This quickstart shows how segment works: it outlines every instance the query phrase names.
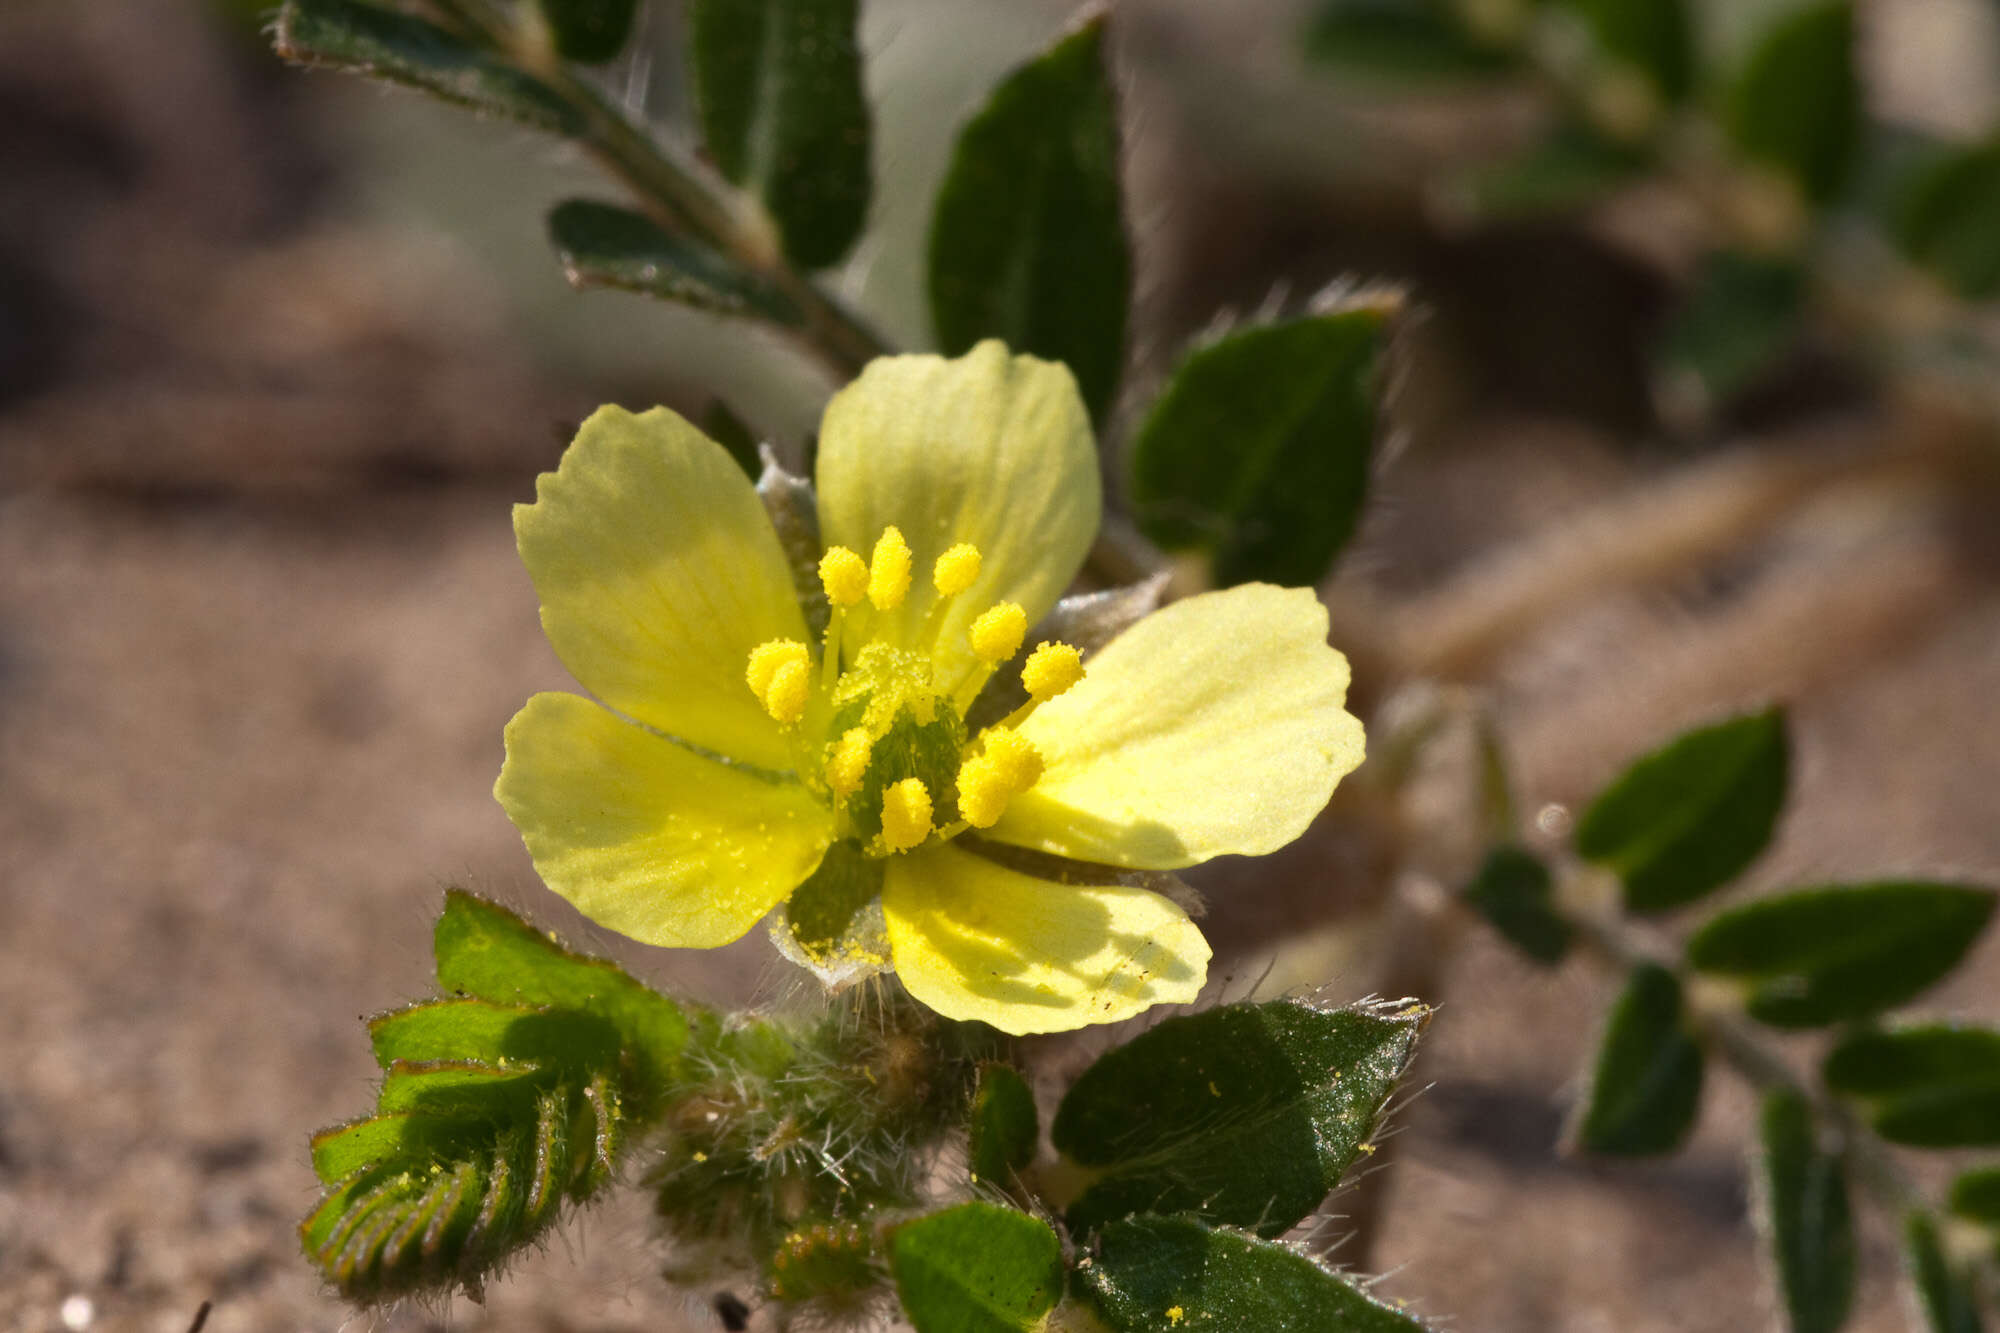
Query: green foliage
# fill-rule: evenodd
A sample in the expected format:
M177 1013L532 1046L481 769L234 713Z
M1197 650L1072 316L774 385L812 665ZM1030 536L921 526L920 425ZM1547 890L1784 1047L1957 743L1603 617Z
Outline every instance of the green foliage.
M1167 549L1202 547L1213 550L1216 581L1226 586L1251 581L1309 585L1320 581L1356 528L1364 502L1376 429L1377 368L1388 322L1400 302L1394 297L1352 302L1319 315L1236 330L1184 357L1133 439L1130 492L1142 532Z
M751 315L779 324L795 324L801 319L795 306L769 283L745 271L706 245L667 233L644 215L619 207L586 200L568 200L551 211L548 221L551 242L559 254L568 282L580 289L600 287L629 291L720 314Z
M1983 300L2000 293L2000 138L1942 152L1920 170L1902 191L1891 224L1891 234L1904 254L1968 299Z
M1425 1326L1405 1312L1376 1301L1351 1283L1290 1248L1233 1231L1213 1229L1189 1217L1140 1216L1111 1223L1100 1234L1091 1263L1076 1270L1077 1284L1116 1333L1156 1333L1174 1328L1219 1333L1256 1330L1260 1333L1420 1333Z
M538 0L540 11L555 41L557 52L565 58L585 63L602 63L614 59L622 50L629 35L638 0Z
M1683 1025L1681 986L1667 969L1647 963L1635 968L1607 1020L1586 1102L1573 1131L1579 1148L1606 1155L1639 1156L1672 1152L1684 1142L1696 1122L1704 1071L1703 1050Z
M584 125L578 112L542 83L502 63L433 24L396 11L351 0L286 0L277 22L275 45L281 57L299 64L340 69L418 88L475 111L564 135L580 134Z
M1683 0L1564 0L1587 24L1601 53L1648 78L1655 94L1668 103L1683 99L1692 88L1695 68L1694 26Z
M348 1298L369 1303L425 1288L458 1284L476 1293L488 1271L554 1223L564 1203L586 1200L613 1175L628 1134L677 1076L690 1027L686 1013L609 964L571 954L496 905L454 890L435 933L439 985L457 996L380 1015L369 1023L374 1052L385 1073L375 1116L323 1132L313 1140L313 1166L330 1190L300 1228L305 1251Z
M1444 4L1431 0L1322 0L1306 31L1306 51L1311 58L1339 68L1346 76L1385 79L1457 79L1487 77L1516 65L1514 54L1501 47L1480 42L1467 33Z
M1785 175L1812 201L1826 202L1841 188L1852 164L1861 129L1862 95L1855 57L1855 21L1851 0L1821 0L1786 11L1758 40L1727 91L1724 119L1730 137L1746 156Z
M1972 1276L1951 1262L1944 1253L1936 1221L1925 1213L1913 1213L1906 1219L1904 1233L1906 1265L1929 1333L1981 1333L1983 1326Z
M1071 1230L1082 1233L1134 1212L1182 1212L1276 1236L1315 1210L1373 1134L1383 1103L1404 1071L1430 1011L1421 1007L1319 1010L1295 1001L1234 1005L1170 1019L1099 1059L1076 1080L1060 1105L1052 1127L1054 1147L1090 1171L1091 1185L1067 1210Z
M1954 1180L1949 1197L1949 1206L1952 1213L1992 1226L2000 1226L2000 1168L1990 1167L1963 1172Z
M690 15L692 65L697 106L707 149L724 176L756 194L777 224L786 258L807 270L836 263L849 250L865 223L871 189L870 158L871 124L856 33L857 0L695 0Z
M1778 365L1798 342L1804 325L1807 290L1805 271L1793 262L1723 250L1706 258L1681 306L1660 335L1658 356L1663 372L1697 387L1704 403L1724 402L1749 388Z
M1105 19L1097 15L1002 82L959 136L931 221L928 263L929 302L938 340L946 354L960 354L985 337L999 337L1014 350L1066 362L1095 418L1101 421L1117 387L1123 363L1131 267L1122 213L1116 107L1104 62Z
M891 1262L902 1307L918 1333L1028 1333L1041 1327L1041 1321L1062 1293L1064 1272L1060 1240L1046 1223L1017 1211L984 1202L970 1202L900 1225L891 1241Z
M1865 1029L1847 1033L1831 1048L1823 1064L1823 1076L1830 1089L1861 1096L1897 1095L1964 1078L2000 1078L2000 1031L1944 1024L1931 1024L1886 1030Z
M1624 880L1627 911L1657 911L1690 903L1728 881L1750 864L1768 843L1787 791L1788 749L1783 713L1774 709L1691 731L1636 762L1594 801L1579 822L1575 839L1578 854L1615 872Z
M1852 1303L1855 1274L1855 1249L1845 1176L1840 1158L1818 1148L1811 1110L1800 1093L1783 1088L1767 1095L1760 1114L1760 1150L1757 1156L1760 1218L1774 1257L1779 1286L1791 1333L1833 1333L1846 1322Z
M1478 218L1490 221L1537 217L1583 209L1640 177L1648 163L1644 155L1580 125L1566 124L1550 135L1510 155L1480 164L1459 177L1455 192Z
M1927 882L1883 882L1858 886L1806 889L1755 901L1723 913L1699 929L1687 943L1687 959L1700 970L1739 978L1751 984L1746 1009L1760 1021L1782 1027L1809 1027L1866 1018L1911 999L1952 970L1974 942L1992 914L1995 895L1987 889Z
M968 1168L972 1181L1004 1185L1033 1161L1039 1140L1039 1119L1032 1090L1025 1079L1011 1066L995 1063L982 1066L971 1106L969 1125Z
M1551 908L1551 876L1541 860L1520 846L1506 845L1494 848L1464 893L1465 900L1528 957L1550 967L1562 961L1573 943L1575 928Z

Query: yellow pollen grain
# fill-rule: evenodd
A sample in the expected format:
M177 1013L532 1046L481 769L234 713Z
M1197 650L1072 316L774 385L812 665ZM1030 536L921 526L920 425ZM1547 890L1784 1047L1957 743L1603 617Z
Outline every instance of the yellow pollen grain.
M974 653L985 662L996 665L1009 659L1019 650L1027 629L1026 613L1017 603L1003 602L991 607L974 620L968 631L969 643Z
M984 756L994 764L1014 793L1024 792L1039 781L1044 771L1044 760L1034 744L1014 730L996 726L983 734Z
M933 584L941 595L949 597L963 592L977 580L981 569L982 557L977 547L969 543L958 543L939 556L933 567Z
M868 593L870 585L870 569L852 549L836 545L827 550L820 561L818 571L822 584L831 605L843 608L856 604Z
M825 769L828 785L837 797L844 799L860 789L872 754L872 739L866 728L856 727L846 731L836 743Z
M773 719L786 725L798 722L803 715L811 693L812 675L809 664L803 660L788 660L779 665L772 677L763 699L766 710Z
M872 604L879 610L892 610L901 606L909 590L911 579L912 555L904 536L896 526L890 525L884 529L873 550L868 575L867 594Z
M772 681L782 665L794 662L804 665L811 659L806 644L797 641L780 639L763 643L750 650L746 671L746 682L754 695L762 702L770 692Z
M1022 684L1035 702L1041 703L1061 695L1081 680L1084 673L1079 650L1073 646L1058 642L1044 642L1036 647L1022 667Z
M932 799L924 783L918 778L910 777L884 788L881 816L883 842L891 852L902 852L920 845L931 833Z

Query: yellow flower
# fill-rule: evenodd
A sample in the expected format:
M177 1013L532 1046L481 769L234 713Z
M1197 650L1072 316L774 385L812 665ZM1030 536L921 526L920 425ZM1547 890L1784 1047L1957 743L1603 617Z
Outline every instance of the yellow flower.
M510 724L496 793L548 884L596 922L651 944L709 948L733 941L790 898L781 926L817 962L873 924L892 963L911 994L940 1013L1021 1033L1069 1029L1195 998L1211 951L1183 908L1123 871L1171 871L1224 854L1265 854L1297 838L1363 753L1362 727L1343 707L1349 668L1326 641L1327 614L1310 590L1251 585L1185 599L1145 617L1091 655L1023 633L1050 610L1079 569L1100 520L1098 468L1086 413L1068 370L985 342L961 358L881 358L831 401L822 423L816 480L821 549L789 559L758 495L725 452L672 412L600 409L514 521L552 646L597 702L563 692L536 695ZM827 592L824 607L802 606L795 571Z

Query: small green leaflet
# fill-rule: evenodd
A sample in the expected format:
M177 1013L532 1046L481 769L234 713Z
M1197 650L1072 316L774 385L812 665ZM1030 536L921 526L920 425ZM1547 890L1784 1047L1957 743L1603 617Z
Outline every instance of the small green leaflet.
M559 254L568 282L580 289L599 287L621 289L720 314L751 315L780 324L796 324L800 318L795 307L764 280L743 271L716 251L689 240L671 235L640 213L588 200L568 200L551 211L548 221L551 242Z
M1848 177L1861 129L1862 92L1855 61L1855 18L1851 0L1823 0L1787 10L1763 33L1726 92L1723 122L1738 148L1748 157L1789 177L1809 200L1825 201L1835 194Z
M1683 100L1693 85L1696 57L1693 22L1682 0L1565 0L1566 4L1585 20L1600 53L1646 76L1655 92L1665 103Z
M1912 1213L1904 1226L1905 1265L1929 1333L1982 1333L1983 1326L1973 1275L1954 1263L1945 1254L1936 1221L1925 1213Z
M1767 1095L1760 1116L1760 1148L1756 1155L1759 1214L1776 1267L1777 1283L1791 1333L1833 1333L1846 1322L1852 1303L1855 1275L1855 1251L1847 1189L1841 1159L1818 1148L1810 1109L1801 1093L1782 1088Z
M1799 342L1805 328L1807 289L1804 269L1789 261L1724 250L1709 256L1695 274L1689 291L1659 337L1658 356L1666 394L1684 396L1695 409L1706 413L1751 388L1782 363Z
M1576 1145L1587 1151L1609 1155L1638 1156L1670 1153L1683 1143L1697 1120L1704 1069L1703 1051L1682 1024L1681 985L1670 971L1653 963L1636 967L1607 1019L1586 1101L1571 1131Z
M1521 847L1509 846L1495 847L1464 894L1466 901L1484 916L1507 939L1529 957L1548 967L1564 959L1573 941L1574 927L1551 908L1551 878L1542 861Z
M1846 1035L1828 1054L1822 1072L1829 1088L1867 1100L1873 1128L1886 1140L1911 1146L1933 1148L2000 1145L2000 1031L1942 1025L1922 1025L1887 1031L1864 1030Z
M554 38L558 53L567 59L588 63L603 63L614 59L623 48L629 34L638 0L539 0L540 11Z
M891 1240L891 1264L902 1305L917 1333L1026 1333L1038 1329L1063 1290L1064 1271L1060 1241L1047 1223L1011 1209L983 1202L970 1202L901 1225Z
M1010 1066L992 1063L981 1066L969 1118L968 1170L973 1181L1004 1187L1034 1159L1039 1137L1039 1121L1033 1093L1023 1076Z
M1949 150L1921 168L1900 192L1891 221L1891 233L1904 254L1971 300L1984 300L2000 292L2000 138Z

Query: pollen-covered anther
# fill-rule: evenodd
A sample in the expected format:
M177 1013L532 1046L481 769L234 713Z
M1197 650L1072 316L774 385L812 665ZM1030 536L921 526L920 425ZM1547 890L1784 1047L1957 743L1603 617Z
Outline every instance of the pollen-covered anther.
M786 661L780 665L773 675L763 700L767 713L775 720L784 725L796 724L803 716L811 693L812 677L810 665L803 661Z
M834 745L825 769L826 782L836 797L844 799L859 790L864 780L872 753L873 739L865 728L855 727L847 730Z
M1022 667L1022 684L1035 702L1042 703L1061 695L1082 679L1084 671L1079 650L1074 646L1058 642L1044 642L1035 648Z
M892 852L906 851L924 842L932 830L933 803L928 789L920 779L911 776L890 785L883 790L881 818L883 844Z
M982 556L977 547L969 543L957 543L938 557L933 568L933 584L940 595L947 597L955 596L969 588L978 578L982 564Z
M818 570L823 588L832 607L843 608L854 605L867 595L870 587L870 568L857 553L847 547L835 545L827 550L820 561Z
M774 685L785 667L796 666L809 683L810 651L803 642L779 639L759 644L749 654L745 677L750 690L769 711Z
M1032 743L1009 728L997 727L985 732L983 752L963 762L957 781L957 801L962 818L972 827L989 828L996 824L1013 797L1033 786L1043 773L1043 759Z
M991 607L974 620L968 631L969 644L976 656L989 664L996 665L1012 657L1019 649L1027 630L1026 612L1017 603L1003 602Z
M868 573L867 596L878 610L892 610L901 606L908 592L911 580L912 553L904 537L897 526L891 525L884 529L873 550Z

